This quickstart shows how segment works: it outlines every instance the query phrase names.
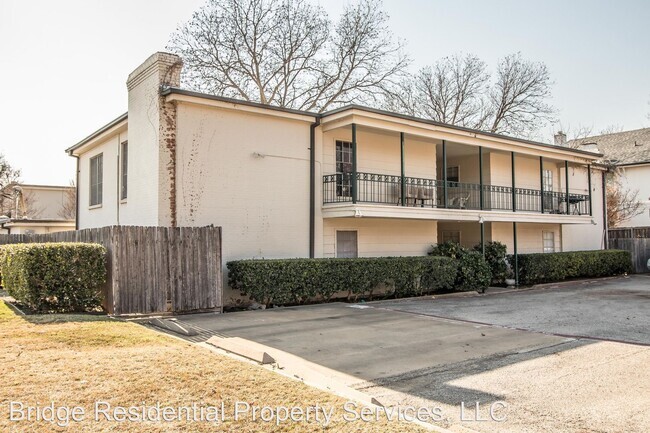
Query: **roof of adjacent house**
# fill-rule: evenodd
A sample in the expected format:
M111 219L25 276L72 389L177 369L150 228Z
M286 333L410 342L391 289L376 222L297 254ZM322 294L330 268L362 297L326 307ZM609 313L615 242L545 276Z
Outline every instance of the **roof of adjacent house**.
M438 122L431 120L353 104L348 105L322 113L298 110L264 104L256 102L241 100L172 87L168 87L162 91L161 95L177 94L208 99L220 101L235 104L255 107L301 115L310 116L316 119L321 119L334 114L349 110L361 110L384 115L463 131L481 135L535 145L545 148L557 148L557 146L547 143L540 142L479 130ZM115 126L128 119L128 113L125 113L66 150L70 154L77 149L96 137ZM565 147L561 149L567 151L584 155L597 156L602 156L600 153L585 149Z
M571 141L570 143L579 146L589 145L593 143L604 156L603 161L615 165L630 165L650 163L650 128L643 128L635 130L599 135Z

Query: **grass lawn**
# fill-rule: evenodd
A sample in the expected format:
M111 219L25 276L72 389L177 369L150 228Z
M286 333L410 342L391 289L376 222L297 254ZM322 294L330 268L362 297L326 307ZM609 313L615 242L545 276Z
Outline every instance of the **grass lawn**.
M261 432L279 431L388 432L425 431L411 424L383 419L371 422L359 421L350 423L343 420L345 400L268 371L260 367L215 354L201 348L154 332L138 325L97 316L75 315L52 315L18 316L0 300L0 431L42 431L191 432L214 431ZM113 406L154 406L159 402L161 406L219 406L223 400L226 410L226 422L119 422L93 419L95 401L105 401ZM287 421L280 424L252 421L250 415L236 421L232 415L235 402L247 402L251 405L301 407L318 405L335 409L332 421L326 428L314 421L295 423ZM45 421L9 421L9 404L13 401L29 405L82 406L86 412L82 422L71 421L65 429Z

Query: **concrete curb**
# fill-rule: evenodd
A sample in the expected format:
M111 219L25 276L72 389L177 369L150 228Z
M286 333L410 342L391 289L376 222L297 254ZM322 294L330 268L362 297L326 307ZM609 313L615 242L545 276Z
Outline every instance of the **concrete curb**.
M174 319L152 318L144 320L144 322L152 326L173 332L181 335L188 336L195 336L199 334L196 330L184 327L180 324Z
M251 341L245 340L238 337L221 337L215 336L208 339L207 343L229 352L234 353L263 365L276 363L276 360L266 352L266 347Z
M385 407L376 398L355 389L350 385L361 382L358 378L319 365L287 352L252 341L237 337L212 337L199 345L220 353L226 353L238 359L242 358L262 365L263 367L289 378L300 381L308 385L350 400L355 401L369 407ZM408 422L438 433L453 433L451 431L432 424L426 423L416 420L404 420ZM274 362L260 362L269 360L270 358Z
M206 342L216 347L257 362L264 365L273 363L277 368L306 383L311 384L319 388L328 390L338 395L372 406L383 406L380 402L364 393L351 388L350 384L360 382L357 378L336 371L311 362L292 354L252 341L237 337L212 337ZM260 362L270 360L272 362Z

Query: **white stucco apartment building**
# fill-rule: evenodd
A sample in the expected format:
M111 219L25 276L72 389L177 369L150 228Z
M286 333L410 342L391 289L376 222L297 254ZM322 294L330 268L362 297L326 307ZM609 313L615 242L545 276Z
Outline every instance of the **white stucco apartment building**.
M629 220L622 223L622 227L636 228L641 227L650 227L650 127L635 130L625 131L584 138L575 142L578 148L595 147L604 154L603 162L615 168L620 179L621 185L624 189L638 193L637 198L641 205L640 213Z
M0 216L0 234L41 234L75 230L75 222L73 212L69 205L74 202L74 196L70 197L74 192L74 188L69 186L43 185L12 183L2 191L2 205L5 215Z
M544 144L482 132L352 105L321 114L291 110L192 92L180 89L181 58L165 53L155 53L128 77L128 112L66 150L78 160L78 227L83 228L120 224L130 225L223 226L223 260L262 258L423 255L437 242L452 239L468 246L491 240L503 241L512 253L515 246L515 226L518 253L599 249L603 247L603 170L591 164L602 156L597 153Z

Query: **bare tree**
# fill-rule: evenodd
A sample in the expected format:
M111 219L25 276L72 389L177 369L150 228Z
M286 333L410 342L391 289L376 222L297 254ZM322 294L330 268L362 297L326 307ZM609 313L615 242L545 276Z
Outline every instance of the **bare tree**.
M618 133L625 131L625 129L623 125L617 124L611 124L599 131L599 135L604 135Z
M485 62L473 55L455 56L444 58L432 66L423 68L414 75L388 91L384 103L385 108L454 125L458 125L498 133L526 136L536 133L541 126L552 119L555 110L547 103L552 85L548 71L544 64L526 60L518 53L507 56L499 61L494 75L488 74Z
M61 208L58 213L59 217L64 219L73 220L76 218L76 213L77 207L76 203L77 197L77 190L74 181L70 181L70 188L66 189L64 193L64 200Z
M564 134L566 141L566 145L570 148L580 148L581 145L589 141L588 139L593 136L593 127L581 124L564 126L563 123L558 121L553 124L551 131L551 135L560 134Z
M6 159L4 155L0 154L0 215L9 216L9 214L14 207L14 203L15 193L12 187L17 184L20 178L20 170L14 169Z
M485 121L485 110L483 98L489 76L486 72L486 64L475 55L457 56L443 58L432 67L422 68L416 75L413 80L414 91L417 96L417 102L416 111L420 116L444 123L472 127L481 127Z
M606 190L607 214L608 223L610 227L617 227L643 212L643 206L639 198L639 190L633 190L626 188L621 179L621 173L616 167L610 167L610 171L608 175Z
M186 66L184 82L188 87L215 94L296 109L323 111L334 106L355 101L373 103L383 92L384 87L394 83L409 64L408 58L402 54L403 45L393 37L387 25L388 19L380 0L361 0L346 7L337 24L333 25L324 10L303 0L208 0L207 4L198 11L172 35L168 48L182 57Z
M496 80L489 93L490 117L490 131L518 135L526 134L537 129L552 118L554 109L546 102L551 94L550 90L552 83L546 66L540 62L534 62L523 59L520 53L505 56L497 65Z

